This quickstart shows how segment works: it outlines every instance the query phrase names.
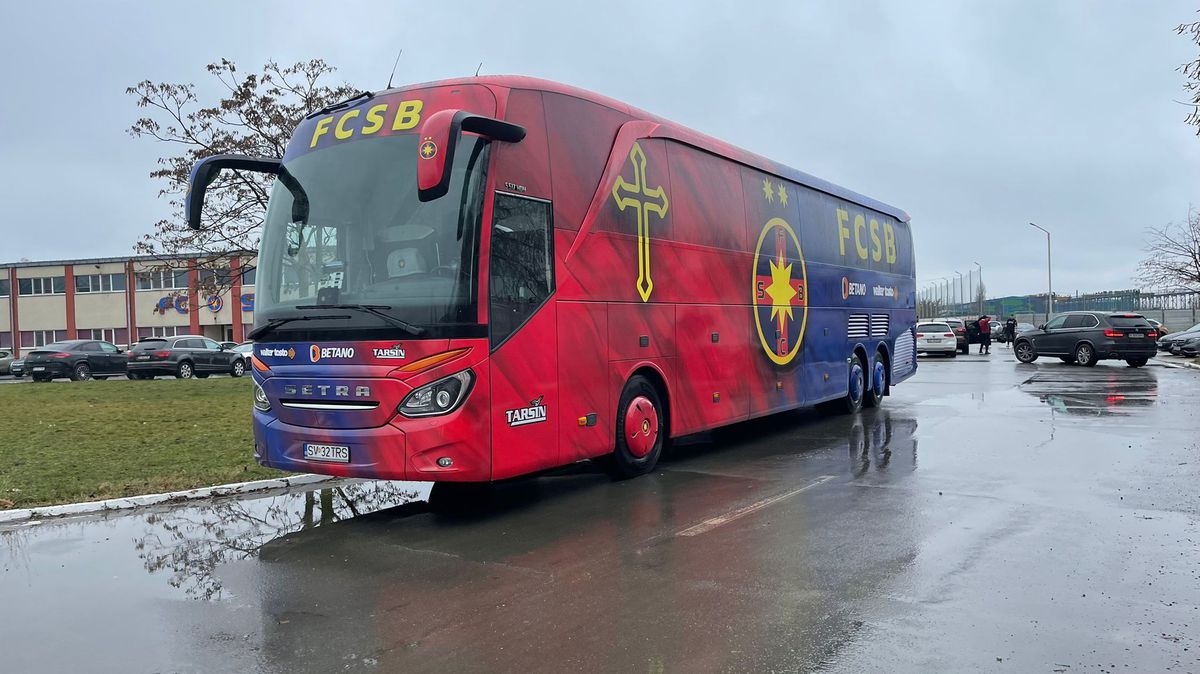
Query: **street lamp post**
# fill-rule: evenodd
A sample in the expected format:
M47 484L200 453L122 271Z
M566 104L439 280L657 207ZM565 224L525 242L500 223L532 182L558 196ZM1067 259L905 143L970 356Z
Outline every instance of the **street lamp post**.
M1051 261L1051 236L1049 231L1042 227L1030 221L1029 225L1045 233L1047 246L1047 272L1048 286L1047 309L1047 320L1048 322L1053 312L1053 297L1052 284Z
M965 305L966 303L965 292L963 286L963 275L956 270L954 274L957 274L959 278L959 299L960 297L959 305Z
M986 289L983 285L982 280L982 265L977 261L973 263L978 267L978 287L982 290L976 294L979 295L979 310L981 315L984 313L984 304Z

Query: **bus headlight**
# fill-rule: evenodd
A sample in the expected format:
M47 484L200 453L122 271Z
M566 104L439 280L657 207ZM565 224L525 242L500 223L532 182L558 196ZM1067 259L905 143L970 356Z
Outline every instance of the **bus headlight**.
M410 417L434 416L448 413L461 406L472 386L474 377L471 370L465 370L413 390L402 402L398 408L400 414Z
M256 382L254 382L253 397L253 405L255 409L264 412L270 411L271 407L270 402L262 387Z

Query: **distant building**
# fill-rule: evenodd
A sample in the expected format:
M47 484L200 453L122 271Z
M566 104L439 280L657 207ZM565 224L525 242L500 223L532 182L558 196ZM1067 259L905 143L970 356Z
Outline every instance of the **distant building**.
M0 348L12 348L18 353L59 340L80 338L101 339L124 347L145 337L181 334L200 334L218 341L242 341L253 322L255 263L253 255L232 257L218 265L183 256L173 257L169 268L158 256L140 256L10 263L0 264ZM193 289L204 287L204 280L213 274L231 274L233 287L220 295L203 296ZM244 275L230 273L251 266Z

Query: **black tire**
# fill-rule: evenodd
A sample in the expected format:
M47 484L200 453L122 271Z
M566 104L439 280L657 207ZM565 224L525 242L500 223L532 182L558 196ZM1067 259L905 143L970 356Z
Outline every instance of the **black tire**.
M492 499L494 491L492 483L484 482L480 483L472 482L437 482L432 486L428 503L431 510L438 513L455 514L462 514L479 510L489 505Z
M955 351L950 351L948 355L949 358L956 358L959 352Z
M194 377L195 373L193 364L189 361L181 361L177 369L176 376L177 379L190 379Z
M102 376L97 376L93 375L93 379L100 381L104 381L110 378L106 375Z
M244 359L236 359L231 366L230 375L235 378L241 378L245 373L246 367Z
M141 380L144 376L140 373L134 372L128 372L127 376L129 380Z
M90 366L85 362L78 362L73 368L70 375L70 379L73 381L85 381L92 378Z
M832 414L855 414L862 410L865 393L865 370L863 362L859 357L855 356L851 362L848 380L848 392L844 397L824 403L818 406L821 411Z
M1060 356L1059 359L1063 362L1069 364L1073 364L1076 362L1074 356Z
M1096 355L1094 349L1090 344L1085 342L1077 345L1075 352L1075 360L1079 365L1087 367L1092 367L1096 365L1097 361Z
M1141 358L1136 358L1126 359L1127 365L1134 368L1141 367L1147 364L1148 358L1143 357Z
M970 345L969 342L960 347L958 351L965 355L969 354L970 349Z
M886 365L886 361L882 353L877 352L868 371L870 387L864 395L863 403L865 407L873 408L882 406L889 381L889 375Z
M52 381L52 377L38 376L31 376L32 380L37 383L48 383Z
M657 464L666 443L668 412L657 389L648 379L640 375L635 375L625 384L616 409L616 446L609 462L610 471L616 479L627 479L651 472ZM626 428L630 424L636 424L632 429Z
M1018 340L1014 345L1015 355L1020 362L1028 364L1034 362L1038 356L1033 347L1032 343L1026 340Z
M201 373L197 372L194 377L201 379L205 379L209 377L211 373Z

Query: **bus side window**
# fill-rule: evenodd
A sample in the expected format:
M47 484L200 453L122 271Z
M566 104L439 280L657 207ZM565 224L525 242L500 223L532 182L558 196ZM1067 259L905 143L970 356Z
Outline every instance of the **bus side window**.
M551 228L551 204L545 201L498 193L495 199L491 234L489 291L490 297L489 313L491 344L493 348L499 345L524 323L546 300L554 289L553 239Z

